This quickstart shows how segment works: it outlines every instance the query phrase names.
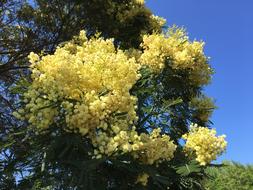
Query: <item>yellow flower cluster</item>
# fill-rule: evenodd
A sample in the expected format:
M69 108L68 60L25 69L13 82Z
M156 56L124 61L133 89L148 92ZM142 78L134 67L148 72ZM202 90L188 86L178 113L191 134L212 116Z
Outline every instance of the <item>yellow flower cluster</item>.
M160 135L161 129L156 129L150 134L138 134L134 126L135 122L138 118L135 111L137 99L135 96L130 95L130 90L141 75L138 72L140 66L134 57L130 57L128 52L115 48L112 40L105 40L101 38L93 38L88 40L84 31L82 31L79 37L61 47L58 47L54 54L41 57L31 52L29 57L32 64L32 77L33 81L26 94L24 94L25 108L22 113L32 126L34 126L40 130L49 128L51 124L56 123L65 130L79 133L89 138L94 146L93 158L99 159L103 156L112 156L122 154L129 153L135 158L146 164L157 164L164 160L171 160L176 147L167 135ZM18 117L19 113L13 113Z
M32 52L29 57L32 64L32 76L33 82L28 91L24 96L27 103L26 110L29 110L26 117L32 125L43 129L48 127L60 114L64 114L68 128L78 132L84 135L95 130L97 126L103 126L107 122L113 122L118 114L126 112L124 120L126 125L131 124L137 119L135 109L137 98L130 95L129 91L141 75L138 74L139 67L134 58L128 58L123 51L114 48L113 40L105 40L101 38L97 38L87 39L84 30L79 35L79 44L74 43L73 41L66 44L62 47L58 47L56 51L53 55L48 55L41 58Z
M189 70L190 76L190 80L195 82L197 84L207 84L210 78L210 74L212 74L212 70L207 63L208 59L204 54L203 50L204 42L195 41L191 42L183 29L173 27L168 30L167 34L153 34L144 36L142 46L144 51L139 60L142 65L147 65L155 72L159 72L165 67L166 61L173 69L178 70L185 69Z
M135 0L136 3L143 5L145 2L145 0Z
M139 175L138 176L136 182L136 183L140 183L141 185L146 186L148 182L149 175L147 173L143 173Z
M152 133L150 135L144 134L143 133L140 135L141 141L143 145L139 147L139 151L133 152L133 156L137 159L141 160L143 163L151 165L155 163L159 163L166 160L168 161L172 159L177 146L171 141L169 136L167 135L160 135L161 130L159 127L158 129L154 129Z
M112 155L128 153L138 150L140 149L138 148L142 146L142 143L139 136L135 130L135 126L131 129L126 128L126 124L123 123L123 121L119 121L110 127L112 128L102 132L100 132L91 138L92 140L92 144L93 144L95 148L94 153L94 157L99 158L100 158L104 155L110 156Z
M94 157L100 158L104 155L114 155L122 153L130 153L136 159L140 160L142 163L151 165L155 163L159 163L165 160L170 160L174 157L174 153L176 149L176 145L170 140L169 136L165 135L160 135L161 129L155 129L151 134L147 134L141 133L139 136L134 127L130 130L121 130L123 126L119 127L120 123L117 125L112 126L112 130L109 135L107 129L107 134L106 132L102 132L95 136L91 138L93 140L92 144L96 147L94 151Z
M214 129L210 129L203 127L199 127L195 124L196 125L191 125L191 127L189 133L184 135L183 136L182 138L186 140L185 148L186 152L192 153L190 152L194 152L196 156L196 160L201 164L199 165L205 165L216 159L218 155L219 155L225 151L227 144L225 140L225 135L220 136L216 136L216 132Z

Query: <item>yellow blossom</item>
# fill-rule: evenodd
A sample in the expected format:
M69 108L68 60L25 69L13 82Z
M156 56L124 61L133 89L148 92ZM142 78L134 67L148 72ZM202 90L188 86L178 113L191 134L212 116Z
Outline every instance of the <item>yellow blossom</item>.
M166 160L167 161L171 160L174 156L174 153L177 147L170 139L171 138L167 135L160 135L161 130L159 129L154 129L152 133L150 135L141 133L143 134L140 135L141 139L142 145L139 150L140 151L134 152L134 157L136 157L142 161L143 163L151 165L155 163L159 163Z
M93 131L99 126L105 126L105 121L116 120L118 113L126 113L125 122L127 126L132 123L137 119L135 109L137 98L131 95L129 91L138 79L139 75L138 71L139 67L134 58L130 58L122 51L114 47L112 39L105 40L101 38L93 38L88 40L84 31L81 31L78 39L82 43L76 44L72 40L62 47L58 47L54 54L40 57L32 52L29 57L32 64L32 76L33 82L25 96L27 102L26 109L28 113L26 117L32 125L40 129L48 128L54 121L58 119L59 112L64 114L68 130L79 131L83 136Z
M145 2L144 0L135 0L136 3L143 5Z
M156 129L150 134L138 134L133 125L138 118L135 113L137 98L133 96L129 92L140 76L139 72L140 66L136 60L140 57L141 52L133 49L132 51L123 51L114 47L112 39L105 40L98 37L92 38L88 40L84 31L80 31L80 36L60 47L58 47L54 54L40 57L32 52L29 57L32 64L31 68L32 74L32 83L28 90L24 95L26 103L25 109L21 111L30 124L40 130L47 129L54 123L65 123L65 125L58 125L68 131L77 132L90 139L94 147L93 158L98 159L104 156L114 156L129 153L135 158L146 164L158 163L163 161L172 159L176 147L167 135L160 135L161 129ZM13 113L19 118L21 113Z
M210 129L203 127L199 127L195 124L196 125L191 125L191 128L188 134L183 135L183 139L187 140L186 141L185 148L186 152L192 153L191 152L193 151L196 155L196 159L200 164L201 165L205 165L210 163L211 161L216 159L218 155L219 155L225 151L227 144L225 140L225 135L220 136L216 136L216 132L214 129Z
M142 46L144 50L143 54L140 57L139 61L142 65L146 65L150 67L154 72L159 73L165 66L167 63L173 70L188 70L190 75L189 77L192 82L198 85L208 84L212 70L208 64L208 58L204 54L203 47L204 43L200 41L195 41L191 42L186 34L185 30L175 27L171 27L166 34L159 34L157 33L149 35L144 35L143 40Z

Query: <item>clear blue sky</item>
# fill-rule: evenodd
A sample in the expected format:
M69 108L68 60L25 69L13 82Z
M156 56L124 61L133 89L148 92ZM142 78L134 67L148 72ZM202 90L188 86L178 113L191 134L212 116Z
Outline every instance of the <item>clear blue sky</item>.
M242 163L253 163L253 0L146 0L147 6L157 15L166 18L168 25L175 24L179 26L184 26L192 39L204 40L206 43L205 51L207 55L211 57L211 65L216 71L211 84L206 87L206 94L215 98L218 108L214 113L212 119L214 123L213 127L217 129L218 133L227 135L228 146L227 153L218 160L224 159L238 161Z

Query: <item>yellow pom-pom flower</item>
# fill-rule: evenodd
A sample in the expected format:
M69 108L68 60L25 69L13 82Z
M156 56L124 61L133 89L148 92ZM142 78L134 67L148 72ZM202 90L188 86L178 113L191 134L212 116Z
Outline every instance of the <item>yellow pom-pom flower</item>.
M165 66L165 64L169 64L173 70L188 70L190 74L189 78L193 82L198 85L208 84L212 70L208 64L208 58L204 54L203 49L204 43L200 41L195 41L191 42L186 34L185 30L175 27L170 28L167 33L163 34L157 33L149 35L144 35L143 40L142 46L144 50L139 60L140 64L149 66L155 73L159 73Z
M140 77L139 70L141 66L135 61L140 54L138 51L125 51L115 48L112 39L105 40L97 37L88 40L84 31L81 31L79 37L74 40L67 43L64 46L58 47L54 54L40 57L32 52L29 57L32 64L31 68L32 74L32 83L28 90L24 95L25 102L27 103L23 114L30 124L40 130L47 129L54 123L68 131L76 132L90 139L94 148L92 156L97 160L104 156L116 156L120 154L130 154L135 158L146 164L157 164L165 160L169 160L173 158L176 147L167 135L160 135L161 129L156 129L150 134L138 134L134 126L135 122L138 118L135 111L136 108L137 98L130 94L130 90ZM18 113L13 114L20 117Z
M196 159L200 164L201 165L205 165L210 163L211 161L216 159L218 155L219 155L225 151L227 144L225 140L225 135L220 136L216 136L216 132L214 129L210 129L203 127L199 127L195 124L196 125L191 125L191 127L189 133L182 136L182 138L186 140L185 148L186 152L190 153L192 152L196 155Z
M134 157L140 159L143 163L151 165L155 163L157 164L161 162L166 160L167 161L171 160L174 156L174 152L175 152L177 146L171 141L169 136L167 135L160 135L161 130L160 128L158 129L154 129L152 133L150 134L143 134L143 133L140 135L143 146L140 147L139 151L135 152L134 153Z
M32 84L29 88L28 92L23 95L27 102L26 108L26 117L30 124L40 129L46 129L62 115L65 119L67 126L67 130L72 130L79 132L83 135L94 132L98 126L104 125L107 122L113 122L117 121L117 114L126 113L124 120L126 125L132 123L137 119L135 109L137 98L131 95L129 91L140 76L138 72L140 66L136 62L134 58L130 58L121 50L115 48L112 39L105 40L101 38L93 38L88 40L84 31L81 31L78 39L80 43L76 44L73 40L60 47L58 47L54 54L40 57L32 52L29 57L32 64L31 68L32 72Z

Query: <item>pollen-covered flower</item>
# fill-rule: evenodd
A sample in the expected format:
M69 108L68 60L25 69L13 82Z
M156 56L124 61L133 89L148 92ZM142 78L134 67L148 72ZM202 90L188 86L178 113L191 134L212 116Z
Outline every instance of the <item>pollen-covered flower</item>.
M143 40L142 46L144 50L142 55L140 57L139 61L142 65L146 65L150 67L155 73L159 73L165 66L167 63L173 70L187 70L190 75L189 77L192 82L198 85L208 84L212 70L208 64L208 58L204 54L203 48L205 44L201 41L195 41L191 42L186 34L185 30L175 27L171 27L166 34L155 33L150 35L144 35Z
M174 157L174 153L177 147L173 142L168 135L161 135L161 130L160 128L158 129L154 129L151 134L143 134L145 133L140 134L140 140L142 144L137 151L133 152L133 156L138 159L143 163L151 165L155 163L157 164L164 161L168 161L172 159Z
M35 126L39 129L45 129L58 120L65 120L66 126L62 126L68 130L72 130L85 135L95 130L98 126L105 125L106 122L113 122L123 119L117 116L118 114L125 113L124 121L126 125L132 123L137 119L135 109L137 98L131 95L129 91L138 79L139 75L138 71L139 67L134 58L130 58L121 50L115 48L112 39L105 40L101 38L93 38L88 40L84 31L81 31L78 40L81 42L77 44L73 41L68 42L63 47L58 47L54 54L40 57L32 52L29 57L32 64L32 84L24 97L27 103L25 108L26 112L25 116L31 125Z
M196 154L196 159L200 164L201 165L205 165L210 163L211 161L216 159L218 155L219 155L225 151L227 144L225 140L225 135L220 136L216 136L216 132L215 129L210 129L203 127L199 127L195 124L196 125L192 125L188 134L183 135L183 139L187 140L186 141L185 148L186 152L192 153Z
M67 42L63 47L58 47L54 54L40 57L33 53L30 54L32 75L32 83L28 90L24 95L25 102L27 103L24 109L23 114L30 124L39 130L48 129L52 124L56 124L67 131L76 132L90 139L94 148L93 158L99 159L104 156L114 156L122 154L130 154L135 158L146 164L158 163L163 161L172 159L176 147L167 135L160 135L160 129L156 129L150 134L138 134L134 126L138 118L135 111L138 98L130 94L131 89L140 76L139 72L140 66L136 60L140 52L136 51L123 51L114 47L112 39L106 40L99 38L92 38L88 40L84 31L80 31L80 35L76 40L80 41L77 45L74 41ZM13 114L20 118L20 112Z

